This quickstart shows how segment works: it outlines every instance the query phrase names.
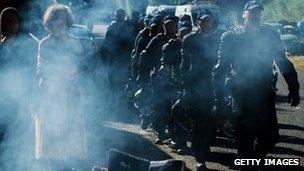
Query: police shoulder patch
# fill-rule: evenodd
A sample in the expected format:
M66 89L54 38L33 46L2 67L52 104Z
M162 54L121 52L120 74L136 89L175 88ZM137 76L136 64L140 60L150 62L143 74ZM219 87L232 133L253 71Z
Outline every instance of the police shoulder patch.
M118 21L112 21L110 24L110 26L112 26L118 23L116 22Z
M146 34L149 30L145 28L145 29L142 30L138 33L141 35Z
M183 37L182 42L186 42L187 40L187 42L192 40L198 33L197 32L193 32Z
M158 33L156 37L159 37L164 36L164 33L159 33L159 35Z
M169 40L168 43L172 43L176 41L177 40L173 38Z
M165 44L164 44L162 48L163 51L167 49L169 45L170 42L169 42Z

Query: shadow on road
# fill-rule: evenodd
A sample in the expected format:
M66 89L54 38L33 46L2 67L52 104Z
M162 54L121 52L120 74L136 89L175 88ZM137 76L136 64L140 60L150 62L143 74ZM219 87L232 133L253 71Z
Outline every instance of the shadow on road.
M280 129L288 129L293 130L304 131L304 127L296 126L297 125L283 124L280 123L278 124Z
M288 97L286 95L282 95L278 94L276 96L276 103L287 103L288 101Z
M297 137L289 136L280 136L279 140L280 142L293 144L300 145L304 145L304 139L301 139Z
M304 152L289 148L282 147L278 147L276 146L272 152L273 154L292 155L304 157Z
M233 161L237 158L237 155L233 153L219 152L216 151L211 153L211 157L208 161L210 162L219 163L231 169L239 169L235 166ZM304 152L294 149L286 147L280 147L276 146L271 153L271 154L280 155L291 155L295 156L304 157ZM231 139L226 137L221 134L219 134L217 138L217 140L214 146L223 148L236 149L235 142L234 144L234 139ZM280 135L279 140L279 142L291 144L302 145L304 145L304 140L300 138L291 136ZM265 169L270 170L304 170L304 168L299 166L292 167L294 166L283 167L279 166L281 167L268 167ZM287 129L304 131L304 128L298 126L286 124L279 124L280 129Z

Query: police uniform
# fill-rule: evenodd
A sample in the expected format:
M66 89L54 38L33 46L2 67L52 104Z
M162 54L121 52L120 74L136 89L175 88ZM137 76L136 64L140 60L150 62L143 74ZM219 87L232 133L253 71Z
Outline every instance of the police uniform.
M278 125L275 106L275 77L273 73L273 62L275 61L287 83L291 94L295 97L299 90L299 84L297 78L297 74L292 63L286 58L284 50L281 43L279 34L267 25L261 25L259 29L254 33L247 30L242 26L237 26L232 28L222 35L219 51L219 58L215 73L216 87L216 101L219 106L223 100L224 93L229 90L234 100L233 109L237 117L235 126L236 142L239 158L262 158L273 148L278 139ZM226 74L231 76L228 90L225 86Z
M157 81L156 77L158 69L159 71L160 65L160 61L162 54L162 49L163 45L169 41L172 37L170 37L164 34L165 33L160 33L155 37L151 40L146 49L141 56L140 63L139 61L140 74L139 79L142 80L146 80L143 82L149 82L152 86L155 91L157 88L156 84L155 84ZM153 123L155 131L157 132L160 139L164 139L165 135L165 128L168 122L167 112L168 114L171 111L166 111L166 112L162 111L163 107L163 105L161 97L156 97L159 96L154 93L155 97L152 99L154 99L155 109L156 110L154 119L154 123Z
M175 35L171 35L163 33L160 33L152 39L148 45L147 44L146 50L142 52L139 63L139 79L145 82L149 82L153 88L155 97L153 97L155 110L154 120L153 122L154 128L157 133L160 141L165 139L165 129L168 124L168 118L170 111L171 106L167 106L170 105L164 101L162 94L158 89L159 79L157 78L158 70L160 69L162 53L162 48L170 39L175 38ZM164 23L169 22L177 22L177 17L169 15L164 18Z
M141 87L143 87L145 83L146 80L139 78L140 69L139 65L140 57L141 52L145 49L153 37L153 33L149 33L152 29L152 27L159 27L161 26L161 22L158 20L154 18L153 17L150 21L149 25L150 29L147 26L145 29L141 30L136 39L132 56L131 67L131 74L129 79L129 83L131 84L136 82L137 85ZM145 68L145 64L140 67L142 67L141 69Z
M167 43L163 47L162 51L161 66L158 72L161 81L159 85L160 85L160 89L164 95L165 95L171 106L173 105L182 91L181 83L182 84L180 69L180 66L182 62L181 47L182 49L182 39L185 33L180 32L185 31L191 32L192 28L191 23L184 21L186 22L179 22L179 31L180 33L177 39L172 39ZM184 118L184 115L181 117L174 115L176 113L171 110L170 119L170 124L173 128L172 133L173 134L172 139L170 146L176 149L180 152L186 147L186 143L188 139L189 133L189 129L185 129L185 122L189 123L188 120Z
M105 39L102 46L102 57L109 67L109 81L111 89L113 94L120 96L122 95L125 86L127 82L129 71L130 57L132 49L132 45L130 44L129 33L126 31L127 25L125 21L113 21L109 27L106 34Z
M173 110L177 110L181 108L180 106L186 106L188 117L190 117L193 122L193 126L191 134L192 136L192 149L198 162L204 162L210 150L209 147L214 142L216 134L216 130L211 117L211 113L213 104L212 101L213 97L212 93L213 87L211 82L212 80L212 70L217 61L216 56L220 38L220 31L216 30L206 37L200 32L192 33L185 37L182 43L182 59L181 70L183 82L183 87L186 93L182 100L179 101L174 105Z
M158 70L158 75L160 79L163 84L162 85L164 86L163 89L174 91L173 93L172 91L171 98L173 96L180 87L181 82L180 71L180 66L182 61L181 52L181 46L182 44L180 40L176 39L172 39L162 47L162 56L160 60L161 65L159 71Z
M140 55L140 54L145 48L151 39L150 32L148 28L147 27L140 31L140 32L137 36L135 41L134 48L132 53L131 64L131 71L128 83L129 88L132 90L136 87L136 80L138 76L139 70L139 66L138 66Z

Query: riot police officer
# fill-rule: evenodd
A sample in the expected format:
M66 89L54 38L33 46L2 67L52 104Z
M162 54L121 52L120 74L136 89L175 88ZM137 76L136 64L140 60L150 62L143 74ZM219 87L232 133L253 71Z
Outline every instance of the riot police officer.
M183 22L179 22L178 30L178 34L177 38L171 40L163 46L161 62L161 66L158 72L159 78L162 81L159 87L163 93L164 97L165 95L168 101L169 100L172 105L177 100L179 92L181 92L181 85L182 81L181 78L180 67L182 60L181 52L182 40L186 35L191 33L192 29L191 23L186 21L181 21ZM188 137L188 133L181 124L179 118L174 118L170 114L170 123L174 126L172 139L170 143L170 146L178 151L182 148L186 147L187 137Z
M125 11L122 9L117 9L115 16L116 20L112 22L107 31L104 42L103 42L101 55L105 62L109 68L109 82L115 102L121 101L125 86L128 80L130 57L132 49L132 44L130 44L130 34L127 30L128 26L125 19Z
M162 26L162 22L155 18L152 18L149 23L148 27L147 27L141 31L140 32L137 37L135 43L131 61L131 71L127 86L126 87L126 93L132 97L132 98L136 91L140 90L141 88L141 92L145 94L150 94L146 91L151 91L147 89L147 80L141 79L137 76L139 76L139 60L141 52L144 50L152 38L159 34ZM149 124L149 120L144 113L141 116L141 125L142 129L146 129ZM138 99L141 99L145 101L149 99L142 98L136 98L137 103L143 103L141 104L149 105L148 103L142 102L138 102ZM139 106L136 107L142 108L143 106L139 107ZM149 96L145 97L149 98Z
M138 88L143 86L141 80L138 80L139 68L138 63L139 65L139 60L141 52L146 48L148 44L151 40L154 37L158 34L160 33L162 22L155 18L153 18L149 21L149 25L142 30L140 32L137 36L134 44L134 48L132 53L131 66L131 71L128 83L127 88L128 89L131 91Z
M211 117L211 113L213 104L212 101L213 97L212 93L213 87L211 83L212 77L212 71L217 61L216 55L221 33L217 28L216 16L210 10L205 10L198 15L197 23L199 30L186 36L185 37L182 43L182 56L181 73L183 81L183 87L185 90L185 95L174 104L172 111L172 115L183 115L179 113L182 113L187 116L184 118L190 118L192 125L191 135L192 137L192 142L191 149L197 160L197 166L198 170L203 170L205 167L204 163L210 152L210 145L214 142L216 135L216 130Z
M275 106L275 77L273 73L273 62L275 61L288 85L289 91L289 100L292 106L297 106L300 100L299 91L299 83L297 78L297 74L292 63L286 57L278 33L268 26L261 24L261 13L264 8L261 4L254 1L249 1L245 6L243 11L244 25L234 27L222 35L221 40L218 63L216 67L215 78L216 84L216 100L217 110L221 111L225 92L229 90L231 93L234 101L233 106L233 110L236 117L235 133L236 137L236 142L239 158L263 158L273 148L279 137L278 128L278 124ZM229 74L229 81L225 86L225 79L226 81Z
M152 39L144 51L142 52L139 63L139 79L144 80L151 80L150 82L153 88L155 97L154 98L154 106L155 110L154 119L153 123L155 131L157 132L158 138L155 143L162 143L165 138L165 130L168 123L168 116L170 112L168 105L164 103L161 94L158 90L157 83L158 85L157 72L160 67L160 61L162 53L162 46L166 43L171 39L176 37L178 21L178 17L173 15L169 15L164 17L163 22L163 26L164 32L159 34Z

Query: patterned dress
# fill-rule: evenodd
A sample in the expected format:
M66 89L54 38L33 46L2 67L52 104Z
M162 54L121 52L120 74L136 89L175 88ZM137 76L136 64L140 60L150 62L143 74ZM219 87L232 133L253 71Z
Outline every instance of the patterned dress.
M40 88L40 103L38 112L35 121L35 159L44 159L65 160L73 158L80 159L85 159L87 150L86 147L85 124L84 115L82 111L81 92L82 94L81 84L80 80L83 51L80 41L77 39L66 35L60 42L53 38L51 34L40 42L38 50L37 66Z

